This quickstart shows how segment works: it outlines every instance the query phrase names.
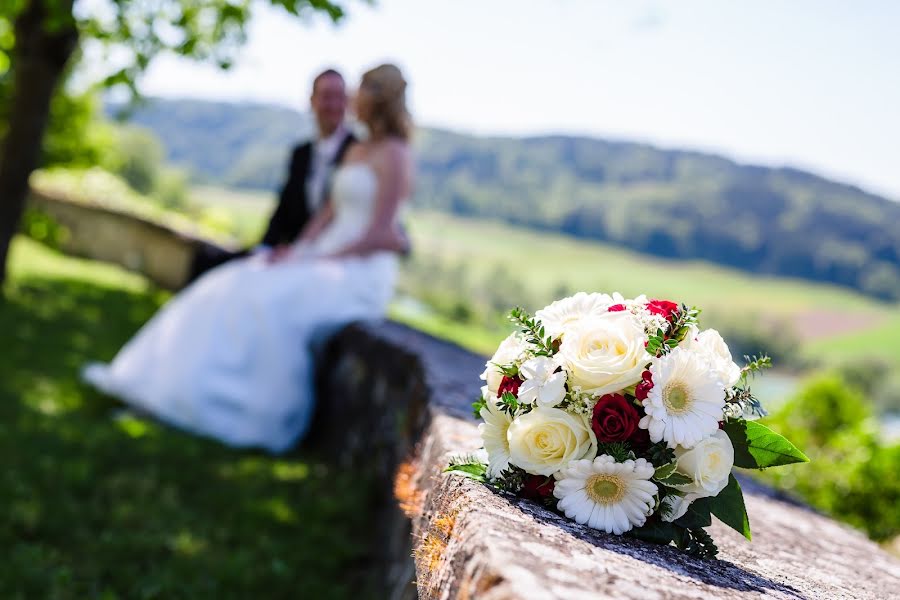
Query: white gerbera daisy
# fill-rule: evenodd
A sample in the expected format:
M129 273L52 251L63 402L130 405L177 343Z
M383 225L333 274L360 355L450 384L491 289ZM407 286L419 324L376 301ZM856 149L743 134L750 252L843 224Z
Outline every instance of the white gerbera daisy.
M510 415L497 408L495 399L486 386L482 389L483 397L487 398L486 406L480 410L480 415L484 422L479 424L478 429L483 441L483 445L488 455L488 466L487 475L491 478L499 477L502 472L509 468L510 451L507 433L512 419Z
M718 430L718 422L722 420L725 401L725 387L718 373L703 355L679 347L656 361L650 369L654 386L643 403L646 413L639 423L640 427L649 431L650 438L654 443L664 439L671 448L678 446L689 449Z
M643 458L617 463L610 455L601 455L593 460L575 460L558 473L553 495L560 500L557 506L566 516L592 528L619 535L644 524L655 504L654 497L658 491L656 485L648 480L654 475L654 467Z
M565 398L566 371L556 372L560 365L558 361L545 357L535 357L522 364L519 370L519 374L524 380L518 391L518 402L533 405L536 401L539 406L555 407Z
M585 317L599 315L607 312L609 307L617 301L609 294L580 292L572 296L556 301L535 313L535 318L539 320L544 327L546 334L554 338L563 334L569 327ZM622 298L617 293L616 298Z

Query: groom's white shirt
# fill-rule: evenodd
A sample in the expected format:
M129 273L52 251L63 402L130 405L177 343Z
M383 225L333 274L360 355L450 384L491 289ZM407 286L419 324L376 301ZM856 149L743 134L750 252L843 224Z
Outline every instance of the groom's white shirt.
M311 214L316 213L323 203L326 185L332 169L332 164L343 142L349 134L348 130L342 123L330 136L323 138L319 137L313 143L310 170L306 180L307 204Z

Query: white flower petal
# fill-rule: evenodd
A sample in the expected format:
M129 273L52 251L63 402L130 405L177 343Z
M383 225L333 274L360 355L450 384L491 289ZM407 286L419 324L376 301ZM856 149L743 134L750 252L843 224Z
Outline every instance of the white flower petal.
M641 421L639 426L647 428L652 442L665 440L670 447L690 448L718 430L718 422L722 419L725 402L725 391L721 380L704 355L682 347L678 347L670 353L656 360L650 369L655 384L643 403L647 415Z
M657 487L648 479L653 473L653 468L645 459L629 460L623 463L617 463L609 455L602 455L591 461L576 461L580 464L561 469L553 494L559 499L558 508L577 522L608 533L621 534L645 523L647 515L651 514ZM604 490L611 482L614 487L610 490ZM585 464L591 467L586 473L583 468ZM599 489L590 487L598 484Z

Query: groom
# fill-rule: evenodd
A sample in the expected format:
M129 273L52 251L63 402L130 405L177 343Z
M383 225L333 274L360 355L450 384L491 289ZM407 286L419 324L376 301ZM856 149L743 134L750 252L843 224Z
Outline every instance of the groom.
M231 253L219 249L201 248L194 257L189 282L194 280L205 272L230 260L258 252L266 252L273 256L278 255L296 239L312 215L322 206L326 199L329 176L335 167L340 164L347 149L356 140L344 123L348 100L344 78L335 69L327 69L314 78L310 101L317 127L317 135L315 139L295 147L292 152L287 180L280 193L277 207L260 244L253 248Z

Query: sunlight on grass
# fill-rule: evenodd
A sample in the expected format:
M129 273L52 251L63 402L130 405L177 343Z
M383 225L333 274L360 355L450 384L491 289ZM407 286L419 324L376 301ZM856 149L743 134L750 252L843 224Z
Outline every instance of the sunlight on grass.
M187 557L192 557L196 556L207 549L208 543L204 540L197 537L189 531L184 530L180 531L168 541L168 547L176 554Z
M45 416L54 417L76 410L82 406L82 399L76 394L72 393L52 379L47 377L37 377L31 381L31 385L23 394L22 400L23 404Z
M281 481L298 481L306 479L309 475L309 466L303 463L284 461L276 461L271 466L271 470L274 477Z
M66 257L62 260L58 253L28 238L19 236L14 239L10 249L10 280L22 282L32 278L74 279L87 283L103 287L111 287L126 291L140 293L152 293L150 283L140 275L128 272L119 267L82 259ZM65 307L71 307L77 298L71 297L64 297L59 300Z
M124 415L115 419L116 426L123 431L130 437L134 439L138 439L144 437L152 432L155 427L145 420L129 415Z
M284 498L280 497L276 497L260 501L256 506L256 510L270 517L279 523L296 523L298 519L297 515L293 508L288 504Z

